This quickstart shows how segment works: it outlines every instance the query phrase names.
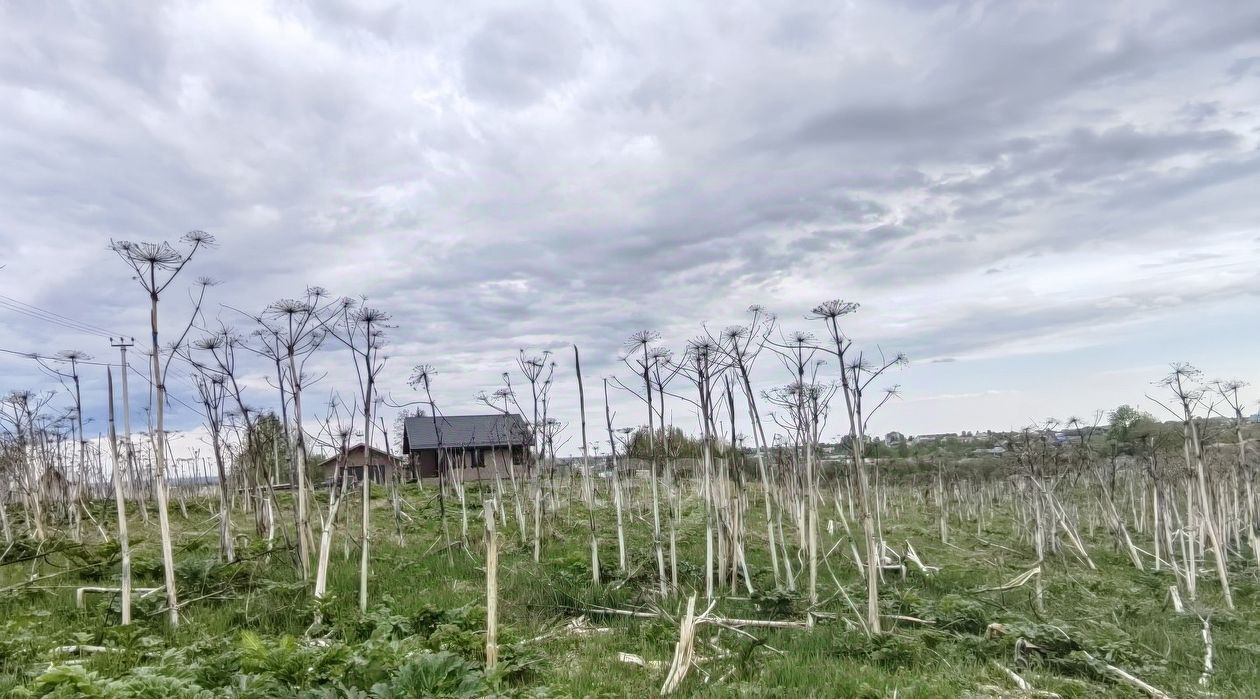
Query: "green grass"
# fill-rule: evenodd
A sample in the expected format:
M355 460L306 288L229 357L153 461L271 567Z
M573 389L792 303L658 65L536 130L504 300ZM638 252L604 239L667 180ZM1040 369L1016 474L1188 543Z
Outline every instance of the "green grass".
M311 629L317 606L297 577L282 539L270 557L257 542L240 551L243 561L229 566L215 563L217 534L206 503L190 503L187 521L173 508L184 624L168 630L158 597L136 601L132 628L118 627L117 599L91 597L85 610L74 607L74 587L117 584L111 545L95 541L30 562L0 564L0 693L39 696L474 696L542 693L563 697L650 696L658 692L678 634L677 620L688 591L703 590L703 511L691 501L679 534L681 593L663 600L653 596L655 564L649 547L650 520L639 515L630 523L630 575L617 575L614 519L606 506L599 513L605 584L591 586L584 506L565 498L549 519L542 563L534 564L510 516L500 556L500 639L504 660L500 672L485 676L480 666L485 597L480 516L470 514L470 547L443 547L433 488L406 487L403 495L413 506L399 546L384 491L376 491L370 614L357 611L358 547L339 531L334 541L328 599L319 607L325 623ZM1238 612L1224 613L1211 576L1200 581L1200 599L1178 616L1163 603L1171 574L1136 571L1101 529L1087 544L1100 570L1090 572L1065 553L1045 566L1046 616L1033 612L1031 585L1005 592L975 592L982 587L999 585L1033 566L1036 556L1016 538L1013 514L1000 512L977 533L975 521L954 522L949 546L936 538L935 511L906 490L894 492L883 521L887 543L900 550L908 539L938 573L927 577L911 569L905 581L890 575L880 593L883 612L932 621L932 626L893 621L886 634L871 640L857 628L825 565L820 572L821 611L836 615L808 631L749 628L749 637L713 626L700 627L698 658L679 695L703 697L953 697L1020 696L994 662L1013 668L1017 637L1047 649L1018 670L1034 687L1067 697L1142 696L1104 677L1081 651L1115 664L1175 696L1197 696L1203 649L1197 613L1211 614L1217 661L1209 689L1217 697L1256 697L1259 682L1260 624L1253 620L1258 591L1255 567L1240 561L1233 572ZM714 612L730 618L804 618L802 595L773 591L759 506L749 512L749 561L758 595L739 592L721 600ZM131 518L137 587L160 585L157 531ZM842 542L830 559L831 568L860 609L865 590ZM594 606L661 609L669 618L641 619L588 613ZM112 651L80 657L57 655L54 647L78 644L104 645ZM458 503L447 500L449 532L459 534ZM638 655L656 667L644 668L617 661L620 652ZM575 633L565 625L585 613L589 629ZM253 533L249 514L236 514L238 531ZM469 485L470 513L480 513L480 495ZM97 520L113 522L113 511L101 504ZM1004 636L986 635L989 624L1003 624ZM29 575L59 575L22 587ZM836 541L822 528L823 551ZM345 512L357 530L357 505ZM19 558L17 546L3 560Z

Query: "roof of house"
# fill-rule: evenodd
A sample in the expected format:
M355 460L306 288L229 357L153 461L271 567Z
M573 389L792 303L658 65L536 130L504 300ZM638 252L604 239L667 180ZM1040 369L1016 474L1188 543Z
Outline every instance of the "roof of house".
M377 459L382 459L391 462L397 462L398 458L381 449L370 447L370 452L373 457ZM359 443L351 446L347 450L347 454L362 454L364 443ZM316 468L321 468L330 464L334 463L338 455L335 454L316 464Z
M495 414L491 415L452 415L412 417L405 419L404 450L411 451L440 448L479 447L517 445L523 446L532 443L533 438L524 419L518 414Z

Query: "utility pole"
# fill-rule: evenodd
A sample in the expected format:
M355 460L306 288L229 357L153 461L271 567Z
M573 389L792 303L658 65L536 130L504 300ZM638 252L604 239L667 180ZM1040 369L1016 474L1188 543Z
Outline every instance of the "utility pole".
M80 383L80 379L77 369L77 361L87 356L72 351L66 354L71 366L71 375L74 386L75 412L79 444L78 485L72 486L71 495L72 502L68 503L73 512L72 519L74 530L73 535L76 542L80 540L81 515L78 511L81 505L86 512L86 505L83 501L82 488L89 487L89 476L87 470L87 443L83 425Z
M127 359L127 349L134 346L134 338L116 338L110 337L111 346L120 349L121 387L123 412L125 456L132 495L140 501L140 509L144 523L148 524L147 506L143 492L143 480L138 481L138 476L131 437L129 400L128 381L129 366Z

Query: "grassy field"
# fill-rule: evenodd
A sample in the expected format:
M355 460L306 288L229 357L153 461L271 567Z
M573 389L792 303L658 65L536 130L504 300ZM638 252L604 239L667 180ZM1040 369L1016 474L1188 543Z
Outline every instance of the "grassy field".
M113 544L97 540L80 546L56 540L37 553L29 542L9 548L0 562L0 695L44 697L342 697L499 696L632 697L658 694L678 636L678 619L688 590L703 589L703 515L697 504L685 512L679 536L681 593L666 599L655 597L649 521L637 514L630 525L630 571L619 576L612 513L602 508L600 522L605 584L591 586L584 505L563 499L549 519L542 563L535 563L509 520L500 556L500 666L490 674L483 669L485 590L480 517L470 515L470 543L444 547L433 488L405 487L404 545L399 545L384 489L376 492L370 613L357 611L358 548L339 531L334 542L329 597L318 608L296 575L282 540L270 555L257 543L238 551L243 560L229 566L216 562L216 527L209 504L189 501L186 519L173 507L184 624L168 630L158 594L137 601L132 627L118 627L118 600L102 594L76 610L73 592L81 585L116 585L118 567ZM883 523L887 543L900 551L908 540L937 574L889 575L880 596L889 632L869 639L835 584L837 580L861 608L865 588L841 540L819 575L823 617L812 630L702 626L696 644L697 662L677 694L701 697L1024 697L1001 667L1015 669L1037 690L1066 697L1143 696L1106 675L1101 663L1110 663L1175 696L1255 697L1260 693L1260 624L1254 618L1258 587L1254 566L1234 570L1236 613L1224 613L1211 577L1203 577L1200 598L1179 615L1165 601L1171 573L1137 572L1102 529L1086 542L1100 570L1091 572L1066 553L1045 565L1045 615L1034 614L1031 586L984 593L1035 566L1035 554L1016 538L1012 513L997 510L982 523L955 519L949 545L939 542L935 512L907 489L893 492ZM805 611L801 595L773 590L757 506L749 513L749 561L757 593L723 597L713 611L723 617L802 620ZM156 528L132 521L136 586L157 586L161 578ZM1204 648L1200 615L1210 615L1216 665L1206 687L1200 685ZM591 611L601 607L659 612L657 618L639 618ZM458 506L448 500L449 529L458 538ZM480 494L469 485L469 510L480 513ZM642 657L646 667L619 660L620 652ZM239 531L253 533L249 515L240 513ZM837 542L823 522L823 551ZM1015 654L1020 639L1042 649ZM103 506L93 515L112 523L113 512ZM105 650L87 653L64 646L99 646ZM353 505L347 521L359 521Z

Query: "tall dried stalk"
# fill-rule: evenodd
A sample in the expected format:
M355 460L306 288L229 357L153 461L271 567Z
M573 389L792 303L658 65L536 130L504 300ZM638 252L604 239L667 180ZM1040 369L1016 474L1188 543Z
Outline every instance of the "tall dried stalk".
M584 390L582 380L580 356L577 346L573 345L574 359L578 389L582 460L582 481L583 493L588 509L588 521L590 540L592 582L596 585L600 584L599 551L595 512L595 493L588 451Z
M498 566L498 543L492 501L483 501L485 529L486 551L486 615L487 621L485 647L486 667L488 671L494 669L497 663L498 655L497 633L498 619L498 584L497 580Z
M1207 477L1202 445L1194 411L1194 407L1203 399L1203 391L1193 385L1201 375L1197 369L1188 365L1180 364L1174 366L1172 371L1161 383L1172 391L1179 404L1183 426L1183 450L1187 468L1194 474L1194 489L1198 496L1199 520L1200 526L1205 530L1213 551L1214 562L1227 609L1234 609L1233 595L1228 579L1227 564L1227 552L1223 546L1207 484Z
M359 612L367 612L371 534L370 521L371 500L370 491L371 479L370 475L371 453L377 380L384 367L385 359L381 354L389 316L380 310L360 305L349 299L341 299L339 321L335 324L328 320L321 321L330 334L350 350L359 384L363 419L363 457L361 537L359 592Z
M114 489L116 510L120 559L120 599L121 625L129 625L131 620L131 559L122 471L116 432L112 368L107 366L108 418L109 438L112 462L112 480ZM0 502L0 508L7 507L7 503Z
M882 542L876 530L874 508L878 506L878 491L872 498L865 460L866 432L867 421L895 392L895 387L886 392L884 399L869 409L865 408L863 401L867 387L891 367L906 362L902 354L874 365L867 364L861 353L854 359L850 354L853 342L840 328L839 319L856 311L859 304L834 299L813 308L813 316L823 322L827 329L840 369L841 385L849 426L849 437L866 544L867 606L867 623L871 633L881 633L878 603L879 574L882 562Z
M175 566L169 517L166 478L167 448L165 426L165 405L168 399L165 380L170 364L169 356L163 367L159 337L158 309L161 294L173 281L200 249L214 244L213 237L201 231L193 231L182 238L189 247L186 251L178 250L167 243L134 243L126 241L111 242L111 248L135 273L135 277L150 298L151 362L151 381L155 389L154 404L154 424L151 433L155 462L154 485L159 511L159 522L168 620L172 627L179 624L179 608L175 577ZM174 345L180 346L196 318L207 284L201 284L201 293L187 326Z

